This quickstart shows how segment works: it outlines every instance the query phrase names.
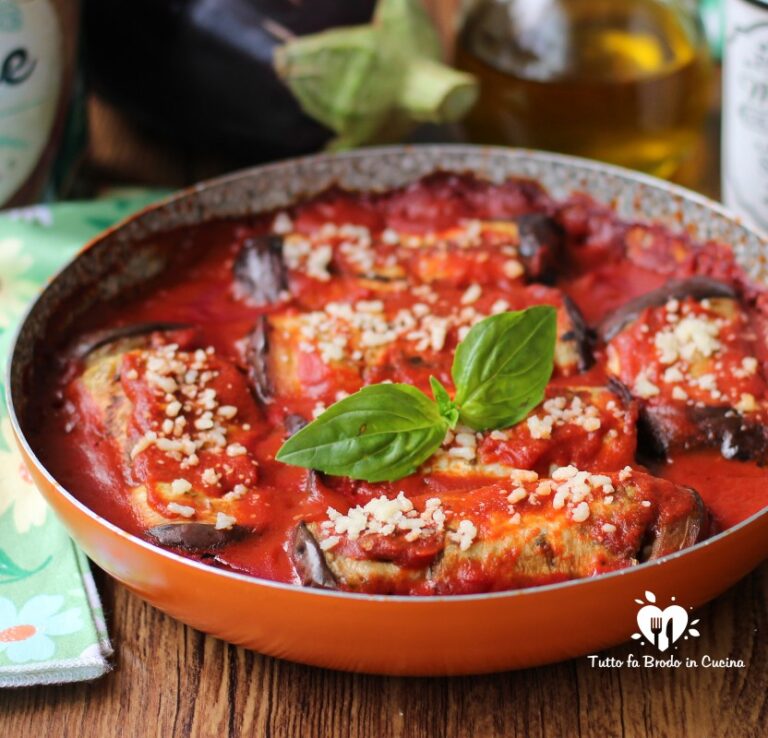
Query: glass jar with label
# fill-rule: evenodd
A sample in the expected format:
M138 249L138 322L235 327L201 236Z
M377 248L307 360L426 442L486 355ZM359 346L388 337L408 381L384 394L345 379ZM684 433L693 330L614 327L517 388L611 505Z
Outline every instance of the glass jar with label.
M723 83L723 151L722 182L724 202L752 223L768 232L768 0L728 0L726 7L726 38L724 50Z
M60 183L64 175L60 165L61 157L72 159L71 143L83 134L83 120L74 121L71 115L75 89L79 22L79 3L75 0L0 0L0 207L14 206L36 201L42 197L54 182Z

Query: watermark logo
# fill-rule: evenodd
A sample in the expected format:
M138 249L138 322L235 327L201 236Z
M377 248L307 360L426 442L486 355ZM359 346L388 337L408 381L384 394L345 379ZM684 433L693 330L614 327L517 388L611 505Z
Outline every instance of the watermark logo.
M671 598L671 604L662 610L656 603L656 595L650 591L645 591L645 601L637 598L635 602L641 606L637 614L637 624L640 631L632 635L634 640L647 639L641 644L650 643L660 651L665 653L679 638L699 637L700 633L694 626L699 623L699 619L689 622L689 616L687 611L679 605L674 603L675 597Z
M656 653L635 654L629 653L625 657L588 655L587 659L593 668L699 668L746 668L743 659L725 658L714 658L706 653L701 657L677 655L671 652L678 650L677 641L700 637L700 631L695 627L701 619L690 619L688 610L676 602L676 597L670 597L669 603L663 608L658 604L656 595L650 591L644 591L645 599L635 599L636 603L640 606L636 614L638 631L631 638L646 648L650 646L665 655L660 656Z

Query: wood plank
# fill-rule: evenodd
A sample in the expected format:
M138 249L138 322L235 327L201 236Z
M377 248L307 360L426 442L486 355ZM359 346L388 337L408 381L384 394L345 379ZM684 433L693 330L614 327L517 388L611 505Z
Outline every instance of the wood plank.
M537 736L762 736L768 715L768 652L766 648L768 563L698 613L702 638L682 643L680 656L744 659L746 669L596 669L584 658L535 669L485 676L436 679L390 678L333 672L269 658L228 645L187 628L144 603L102 575L99 579L118 652L115 672L96 683L8 690L0 698L0 733L1 737L109 735L134 736L228 736L390 736L398 738ZM635 642L609 650L604 655L624 659L643 650Z

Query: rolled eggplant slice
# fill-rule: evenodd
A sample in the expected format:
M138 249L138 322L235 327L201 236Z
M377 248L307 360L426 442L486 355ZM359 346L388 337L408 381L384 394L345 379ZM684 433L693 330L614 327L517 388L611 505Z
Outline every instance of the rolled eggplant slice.
M513 292L475 285L465 290L456 290L440 296L425 286L407 292L377 293L374 299L328 302L322 309L301 311L291 306L260 317L251 333L241 344L241 361L249 376L254 394L265 404L276 398L312 398L327 405L335 401L338 392L353 393L364 385L385 380L428 386L430 375L449 378L453 352L475 323L492 314L544 304L556 307L558 337L555 348L555 376L573 376L591 364L591 335L575 305L557 289L541 285L526 285Z
M264 306L276 303L284 298L288 290L288 275L283 256L283 238L278 235L263 235L246 239L236 257L233 267L235 294L256 306Z
M476 434L471 429L459 427L455 433L448 435L441 449L428 460L421 473L455 477L509 477L516 470L532 470L544 475L552 466L565 466L573 463L584 469L618 470L634 461L637 443L637 403L630 398L626 399L605 387L566 387L550 386L542 403L523 421L511 428Z
M289 230L278 236L264 237L244 251L236 264L236 275L248 293L251 282L249 260L253 259L259 274L270 250L266 246L269 238L279 239L282 249L282 258L279 263L296 275L326 281L332 273L379 283L371 288L386 290L386 285L407 279L412 283L439 284L466 287L472 284L491 285L553 281L564 254L564 233L558 222L547 215L532 213L513 220L468 220L458 225L443 229L403 233L392 228L377 230L358 225L325 226L310 234ZM277 270L267 262L266 269L270 278Z
M95 473L116 474L123 487L123 496L140 528L153 540L173 547L191 550L208 549L242 534L237 525L242 501L258 483L258 467L247 446L262 419L240 372L210 349L181 350L177 344L153 345L147 336L133 337L107 343L86 356L82 373L69 387L80 410L79 422L87 434L97 440L92 458Z
M694 490L632 470L609 474L592 474L569 467L555 470L553 478L493 485L462 493L446 493L437 498L408 500L402 494L392 501L380 498L342 514L334 512L328 521L305 524L302 541L309 535L313 552L323 557L321 571L329 571L337 588L352 591L387 594L454 594L512 589L589 576L628 567L684 549L708 534L708 515ZM293 552L297 570L303 566L300 553Z
M74 355L83 361L83 371L75 383L75 389L92 412L87 415L88 420L101 427L106 435L121 452L121 458L128 458L130 424L133 407L124 389L122 373L124 356L149 351L153 343L161 345L170 341L174 331L184 330L188 327L174 324L146 323L88 334L73 347Z
M710 297L697 300L689 296L683 299L671 298L662 304L644 308L635 319L626 324L607 344L607 371L617 385L623 386L640 402L639 449L649 457L664 457L677 449L718 448L726 458L766 460L768 451L766 384L757 354L756 340L748 312L732 297Z

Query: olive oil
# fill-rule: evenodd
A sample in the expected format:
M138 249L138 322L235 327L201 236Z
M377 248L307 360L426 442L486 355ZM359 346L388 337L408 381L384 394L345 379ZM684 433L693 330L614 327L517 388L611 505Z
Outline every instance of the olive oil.
M711 67L705 43L691 3L656 0L500 0L482 2L469 19L457 51L457 65L481 79L480 99L465 122L467 137L472 141L558 151L607 161L665 177L671 176L695 142L708 107L711 85Z

